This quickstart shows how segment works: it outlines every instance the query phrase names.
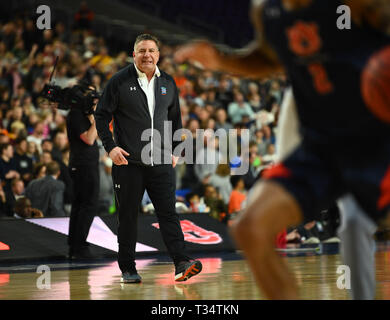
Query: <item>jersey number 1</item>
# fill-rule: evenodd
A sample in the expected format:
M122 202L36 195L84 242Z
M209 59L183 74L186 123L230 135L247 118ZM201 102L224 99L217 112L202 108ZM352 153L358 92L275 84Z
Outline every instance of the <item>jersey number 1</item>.
M323 65L318 63L313 63L308 66L308 69L313 78L314 86L317 92L322 95L330 93L333 89L333 86L329 79L326 71Z

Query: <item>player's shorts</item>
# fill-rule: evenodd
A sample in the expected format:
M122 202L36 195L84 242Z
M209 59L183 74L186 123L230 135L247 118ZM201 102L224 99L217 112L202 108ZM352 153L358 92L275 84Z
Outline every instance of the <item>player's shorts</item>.
M289 156L280 163L263 172L262 178L278 182L297 200L303 212L305 222L318 219L318 214L322 209L330 207L336 199L348 192L352 193L364 211L376 222L384 218L390 207L390 142L379 146L376 144L341 148L337 152L326 146L317 147L303 143Z

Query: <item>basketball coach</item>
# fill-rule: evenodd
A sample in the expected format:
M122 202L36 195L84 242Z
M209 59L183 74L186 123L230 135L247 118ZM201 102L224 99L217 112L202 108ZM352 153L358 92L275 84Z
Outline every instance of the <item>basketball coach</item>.
M172 149L180 142L168 141L163 142L157 136L163 137L166 124L171 123L172 132L182 127L178 90L172 77L158 68L160 42L156 37L148 34L143 34L136 37L133 54L134 62L118 72L107 82L95 114L97 131L106 151L114 163L112 173L119 217L118 238L119 247L118 262L122 275L122 281L126 283L141 283L141 278L137 272L135 264L135 253L137 237L137 221L141 200L146 189L153 203L164 242L175 265L175 281L184 281L200 272L202 268L201 262L190 258L186 255L184 237L175 208L175 178L174 167L178 159L172 155ZM113 136L108 126L113 118Z

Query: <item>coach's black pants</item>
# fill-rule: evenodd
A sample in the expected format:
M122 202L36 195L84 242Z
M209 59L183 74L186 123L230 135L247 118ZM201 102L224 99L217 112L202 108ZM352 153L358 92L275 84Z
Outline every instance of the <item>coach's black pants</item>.
M99 192L99 167L97 163L96 165L70 166L70 174L72 179L74 191L69 226L69 236L68 241L71 251L76 252L83 249L86 245L86 240L88 236L89 230L94 218L97 213Z
M137 237L137 227L138 215L140 211L140 206L145 189L153 203L158 220L163 240L173 261L175 264L188 258L185 254L185 248L184 237L175 208L175 174L172 165L143 166L139 165L129 164L128 165L118 166L114 165L112 173L115 191L119 212L118 243L119 243L118 264L122 272L134 270L135 264L135 253Z

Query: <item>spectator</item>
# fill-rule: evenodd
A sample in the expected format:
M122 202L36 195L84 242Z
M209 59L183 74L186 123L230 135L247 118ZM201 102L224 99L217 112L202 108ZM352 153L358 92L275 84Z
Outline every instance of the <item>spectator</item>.
M46 176L46 164L45 164L41 162L37 162L39 163L35 163L33 167L33 179L37 179L42 178Z
M200 122L200 126L202 129L206 129L207 127L208 122L210 118L210 112L204 108L202 108L199 110L198 117Z
M33 44L40 42L39 41L40 36L38 31L33 20L32 19L28 19L25 23L25 25L24 29L22 33L22 38L24 41L26 50L29 51L33 48Z
M54 137L52 152L52 155L54 160L59 161L61 158L62 160L62 151L68 148L69 147L67 135L66 133L58 131Z
M282 92L280 88L280 84L277 80L273 80L271 83L271 86L269 92L270 96L274 97L275 101L278 105L280 105L282 101Z
M245 186L243 178L239 176L232 176L231 179L233 190L230 196L229 204L228 206L228 210L229 214L237 213L243 209L243 204L246 199Z
M267 144L267 150L269 144L275 144L275 136L274 136L270 127L271 126L265 125L263 125L262 128L264 135L264 140Z
M51 155L53 148L53 144L52 140L48 139L43 139L45 140L42 140L41 146L42 152L49 152Z
M213 72L207 70L205 71L204 71L202 76L204 85L207 89L211 90L218 86L218 82L216 78L214 76Z
M0 182L0 218L6 217L9 216L9 210L7 206L6 199L7 201L6 197L1 181Z
M216 90L213 88L209 89L208 89L206 93L207 93L205 104L210 105L214 107L214 109L223 107L222 106L222 103L217 99Z
M210 211L210 208L206 206L206 205L204 202L204 198L201 198L197 193L191 192L186 195L186 199L189 204L190 212L197 213L205 213Z
M195 147L193 150L193 154L191 155L184 155L187 157L191 157L191 163L187 163L185 166L185 169L181 179L181 188L185 189L187 188L191 190L197 190L200 186L200 182L196 174L195 173L195 164L194 164L196 157L196 152ZM196 143L196 132L199 128L199 122L198 120L194 118L190 118L187 124L186 130L187 128L191 133L193 138L192 142L194 147Z
M36 112L36 109L32 101L32 96L28 93L27 92L22 101L22 106L24 118L23 122L26 124L27 124L28 118L32 113Z
M230 195L232 191L232 186L230 180L230 168L228 164L218 164L215 174L211 175L211 176L209 180L210 185L214 186L218 191L221 196L224 203L224 204L228 205L230 197Z
M226 110L228 109L228 105L235 99L231 90L231 84L226 75L222 75L220 80L219 83L216 93L216 99L220 102L222 107Z
M188 81L189 83L189 81L186 77L183 68L179 67L173 76L177 87L180 93L180 97L185 89L185 86Z
M261 169L262 160L258 152L258 146L256 142L255 141L251 141L249 145L249 167L248 172L244 175L243 176L245 187L246 190L250 190L254 184L256 182Z
M33 163L32 159L28 156L27 155L27 148L28 144L26 139L24 138L17 141L14 157L14 158L16 165L16 170L21 176L26 186L32 179L33 167Z
M14 125L17 123L19 123L24 129L25 127L24 121L25 121L23 113L23 108L20 106L16 106L11 110L10 111L10 118L6 120L8 120L7 130L10 131L11 131L12 125Z
M237 91L234 95L234 102L231 102L228 106L228 114L232 121L233 125L242 121L242 117L247 116L251 119L249 120L254 120L254 113L250 105L244 99L244 95L239 91Z
M40 156L40 162L45 164L46 165L53 161L51 153L48 151L43 151L41 155Z
M65 183L64 201L65 209L70 212L70 208L73 196L73 183L70 174L68 165L69 163L69 150L67 147L67 139L66 135L62 132L58 132L55 137L55 144L50 140L46 139L42 145L43 152L41 156L41 162L47 164L53 160L57 162L60 166L60 175L57 179Z
M36 112L32 112L28 117L27 122L27 131L29 135L34 131L34 127L39 120L40 120L38 114Z
M11 144L8 143L0 145L0 156L1 154L0 163L0 179L5 182L5 192L10 192L11 190L11 183L12 179L21 177L20 176L20 175L17 171L17 166L13 158L14 150Z
M62 64L58 66L56 77L56 85L60 86L62 88L68 87L70 83L71 79L68 75L68 65L66 64Z
M33 142L35 143L39 154L43 153L42 152L41 144L42 142L45 138L44 133L45 128L45 124L43 121L39 121L34 125L34 129L33 131L31 136L30 134L27 138L28 143L29 142Z
M214 131L215 131L216 122L214 118L212 117L210 117L207 121L205 129L210 129Z
M97 70L103 73L107 73L111 67L111 66L114 62L114 60L108 53L108 49L106 46L102 46L99 51L99 53L92 58L89 63L92 67L96 67ZM95 78L95 82L97 81Z
M37 146L35 142L33 141L28 141L27 139L27 150L26 154L33 162L34 163L38 161L39 161L39 154Z
M60 21L55 24L55 38L62 42L69 42L70 38L69 30L68 30L63 22Z
M33 80L32 81L32 90L31 92L33 100L34 105L38 106L41 99L39 99L41 93L44 87L45 83L43 79L43 55L42 58L39 62L40 64L42 60L42 66L37 66L35 73L39 73L39 77L38 75L34 76L31 76ZM30 70L30 72L34 72L34 70Z
M9 131L5 130L6 129L0 131L0 145L2 144L6 144L10 143L11 140L10 140L8 132Z
M25 191L24 187L24 183L22 179L16 178L11 181L11 190L5 192L6 200L7 215L12 217L13 213L14 205L19 198L23 197L24 191Z
M67 166L65 167L69 167L70 152L70 148L65 148L62 152L62 160L65 165Z
M204 181L209 178L213 174L214 174L218 165L223 159L218 150L218 143L219 139L213 135L211 131L207 132L207 130L204 135L204 147L197 150L196 155L196 162L194 166L194 171L199 181Z
M264 156L267 152L268 142L267 143L264 139L264 131L261 129L257 129L255 132L255 137L254 141L256 142L258 150L258 152L260 156Z
M216 119L215 130L217 130L221 128L227 131L227 134L231 128L232 129L233 129L233 125L231 123L227 122L227 114L224 108L218 108L215 112Z
M253 111L256 112L260 111L262 108L263 107L262 104L261 96L260 96L258 84L254 82L250 82L248 86L248 89L247 100L252 108Z
M102 92L102 78L100 74L97 73L92 76L91 82L97 92Z
M75 25L76 29L87 30L91 29L91 22L93 21L94 17L94 12L90 9L89 9L86 1L82 1L79 9L75 15L74 19L75 21Z
M65 184L61 181L57 180L60 174L60 165L54 161L47 164L47 173L45 177L32 180L26 189L25 194L32 202L32 206L42 211L45 217L57 217L66 216L64 209L64 198Z
M33 208L30 200L26 197L20 197L15 203L13 211L14 213L14 217L17 218L27 219L32 218L40 218L44 217L43 212L37 208Z
M206 91L202 91L196 96L197 97L193 99L193 102L201 107L204 107L205 105L205 103L207 99L207 93Z
M224 202L221 195L218 192L214 186L210 185L206 185L205 188L204 196L204 200L206 205L209 209L209 215L215 219L217 220L226 222L227 214L227 206Z
M263 156L264 165L265 164L271 164L275 162L276 160L275 145L273 144L269 144L267 147L267 152L265 156Z

